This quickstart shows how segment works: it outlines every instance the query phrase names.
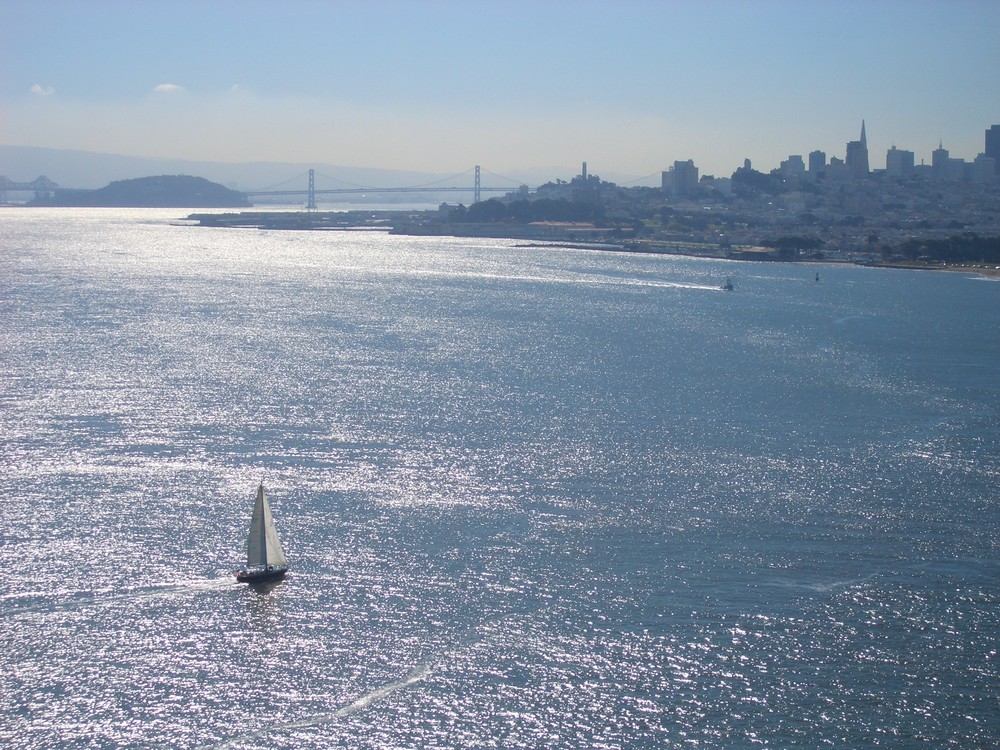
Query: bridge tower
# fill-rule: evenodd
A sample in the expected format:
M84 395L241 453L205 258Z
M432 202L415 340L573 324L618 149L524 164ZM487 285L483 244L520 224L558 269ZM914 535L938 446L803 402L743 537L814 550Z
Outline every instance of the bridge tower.
M317 210L317 207L315 197L315 188L314 169L310 168L308 174L308 193L306 210Z
M474 195L474 203L479 203L481 200L481 189L480 174L481 170L479 165L475 165L475 170Z

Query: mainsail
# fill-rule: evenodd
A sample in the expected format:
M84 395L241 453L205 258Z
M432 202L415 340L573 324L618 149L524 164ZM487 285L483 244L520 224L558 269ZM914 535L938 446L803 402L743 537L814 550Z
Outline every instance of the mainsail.
M286 566L287 562L278 537L267 498L262 484L259 484L248 537L247 554L247 566Z

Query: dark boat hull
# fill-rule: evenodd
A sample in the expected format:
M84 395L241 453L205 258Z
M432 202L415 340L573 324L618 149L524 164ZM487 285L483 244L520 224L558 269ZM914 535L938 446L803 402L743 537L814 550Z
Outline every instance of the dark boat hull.
M236 580L240 582L255 582L262 581L277 580L284 577L288 571L288 567L272 567L266 568L235 571Z

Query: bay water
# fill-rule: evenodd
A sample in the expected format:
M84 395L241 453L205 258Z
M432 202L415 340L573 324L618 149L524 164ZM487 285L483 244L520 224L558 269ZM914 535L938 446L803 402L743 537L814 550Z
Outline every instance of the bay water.
M189 227L177 210L7 209L0 216L0 558L0 745L21 748L819 748L985 748L1000 745L1000 282L971 274L711 260L534 246L503 240L399 237L375 232L276 232ZM264 481L292 571L282 583L264 590L236 583L256 486Z

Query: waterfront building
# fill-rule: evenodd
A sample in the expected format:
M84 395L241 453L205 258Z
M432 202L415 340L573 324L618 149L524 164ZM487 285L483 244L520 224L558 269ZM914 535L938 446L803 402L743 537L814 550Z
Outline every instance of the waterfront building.
M899 178L904 178L913 175L914 171L915 159L914 152L905 150L897 149L894 144L887 152L886 159L886 175L890 177Z

